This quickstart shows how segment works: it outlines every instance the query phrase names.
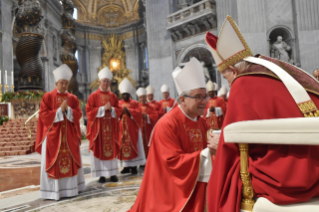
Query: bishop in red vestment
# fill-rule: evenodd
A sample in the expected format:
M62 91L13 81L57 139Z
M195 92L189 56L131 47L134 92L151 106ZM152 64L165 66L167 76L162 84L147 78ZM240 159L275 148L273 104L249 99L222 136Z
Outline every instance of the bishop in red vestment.
M161 118L165 113L165 112L160 102L156 101L154 98L155 89L150 85L146 88L147 96L147 101L151 107L152 106L154 108L158 115L158 118Z
M118 168L118 163L117 159L120 152L118 122L118 118L121 114L121 109L119 108L117 95L108 90L113 76L110 70L106 67L99 72L99 81L100 85L99 89L90 95L86 106L86 110L88 122L87 123L87 137L90 142L89 147L91 154L91 172L92 177L100 177L99 182L103 183L107 181L105 177L111 177L110 180L114 182L118 181L117 175L119 171Z
M146 161L145 156L143 144L143 139L141 130L139 126L142 120L142 114L141 109L138 102L131 99L131 93L135 89L128 79L124 78L118 87L120 91L123 99L119 101L119 105L122 109L122 113L120 117L119 130L119 140L120 150L119 159L121 164L124 168L121 172L121 174L130 173L137 174L137 166L144 165Z
M224 24L225 31L220 31L220 36L230 37L236 35L234 39L221 41L217 49L217 37L207 32L206 40L211 49L212 53L220 71L231 87L231 91L224 127L234 122L263 119L276 119L298 117L304 117L302 113L286 87L273 72L263 66L243 61L252 54L248 46L232 18L228 16ZM248 170L251 174L254 197L263 197L275 204L283 205L307 201L313 197L319 196L319 146L281 145L257 145L249 145L249 165ZM242 183L240 176L240 158L238 144L224 143L223 132L221 135L213 170L208 188L208 204L210 212L226 212L230 211L239 212L241 203ZM319 83L303 71L287 63L268 57L257 55L256 57L277 65L290 75L307 90L310 97L316 106L319 106ZM220 59L216 52L220 51L219 47L227 49ZM236 45L242 42L242 46ZM235 46L233 42L238 42Z
M206 87L207 91L210 98L206 106L205 112L203 117L205 118L208 125L211 129L217 130L221 129L224 120L224 116L226 109L226 105L223 99L217 96L217 84L214 83L210 81L206 84Z
M195 69L202 66L196 59L192 59L177 76L175 79L176 84L181 82L181 78L187 79L188 74L192 73L192 78L196 81L188 85L179 85L184 90L179 90L180 97L180 104L162 118L159 121L155 127L152 136L148 160L140 190L134 205L129 211L132 212L170 212L174 211L197 212L204 212L206 204L206 190L207 182L212 168L210 148L207 148L207 140L206 136L208 128L204 119L200 117L204 112L205 106L207 102L207 97L203 72L201 69Z
M69 81L72 76L72 72L68 66L64 64L53 72L56 82L56 89L45 94L41 100L35 149L38 153L42 154L41 159L40 196L41 198L58 200L63 197L77 196L79 191L85 190L84 174L81 160L80 149L81 140L80 121L82 114L77 97L67 92Z
M140 127L142 132L143 141L143 145L146 159L148 157L149 143L151 135L151 133L155 125L158 120L158 114L152 106L147 102L146 101L146 90L143 88L139 88L136 92L137 95L139 99L139 106L141 110L142 114L142 118L140 123Z
M159 103L160 103L165 113L169 112L174 106L177 106L177 104L174 105L175 101L176 100L170 97L169 88L168 86L164 84L161 88L161 90L163 98Z

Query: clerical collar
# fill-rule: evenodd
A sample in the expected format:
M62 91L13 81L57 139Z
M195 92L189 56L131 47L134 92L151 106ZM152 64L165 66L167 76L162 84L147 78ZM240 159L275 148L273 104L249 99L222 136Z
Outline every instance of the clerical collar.
M179 104L178 106L185 116L189 119L195 122L197 122L198 118L199 117L195 117L195 119L192 118L187 115L183 110Z
M149 102L154 102L155 100L154 98L152 101L146 100Z
M170 98L169 96L167 99L164 98L162 99L166 101L170 99Z
M99 88L102 92L108 92L109 90L109 88L105 91L100 87Z
M58 89L57 88L57 93L58 93L62 94ZM65 94L67 93L67 90L65 93L62 93Z

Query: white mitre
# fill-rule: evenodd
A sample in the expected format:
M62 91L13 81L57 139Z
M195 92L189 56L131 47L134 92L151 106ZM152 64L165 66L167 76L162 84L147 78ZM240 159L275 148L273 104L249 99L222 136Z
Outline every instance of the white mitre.
M55 77L55 82L57 82L62 79L63 80L65 80L70 81L70 80L73 75L72 71L69 67L68 65L64 64L62 65L53 71L54 79Z
M109 68L108 67L104 67L103 69L99 71L98 76L100 81L101 80L107 78L107 79L112 80L113 76L113 75Z
M141 87L136 91L136 94L139 98L139 96L143 96L146 95L146 89L145 89Z
M206 85L206 88L207 92L212 91L214 91L214 83L210 80L209 80Z
M201 64L195 57L191 58L189 62L187 62L183 69L177 70L175 69L173 73L172 74L179 96L180 95L184 92L200 88L206 88L205 78L203 72L203 68Z
M214 83L214 90L212 91L218 91L219 87L217 83Z
M169 88L165 83L163 86L162 84L161 91L162 93L167 92L169 92Z
M121 94L125 93L129 93L130 94L134 91L134 87L130 81L126 78L124 78L119 85L119 90Z
M155 93L155 89L150 85L148 86L147 86L146 90L147 94L154 94Z
M227 88L224 86L222 86L218 92L218 96L227 95Z

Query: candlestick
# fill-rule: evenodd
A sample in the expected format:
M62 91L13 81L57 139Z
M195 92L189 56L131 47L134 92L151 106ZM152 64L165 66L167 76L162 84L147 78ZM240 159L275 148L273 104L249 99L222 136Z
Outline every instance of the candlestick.
M7 86L7 70L5 70L5 74L6 84Z
M9 86L7 85L5 85L5 89L7 93L8 91Z
M11 85L11 91L14 92L14 85Z
M13 70L12 72L12 77L11 75L12 79L12 85L14 85L14 81Z

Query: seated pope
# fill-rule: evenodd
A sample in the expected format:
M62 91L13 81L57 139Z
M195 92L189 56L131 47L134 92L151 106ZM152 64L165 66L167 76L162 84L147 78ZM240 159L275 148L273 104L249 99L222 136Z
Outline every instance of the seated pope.
M219 70L231 87L227 111L220 137L213 169L207 189L208 201L208 212L227 212L252 211L256 212L277 211L276 207L283 211L295 211L292 207L313 202L319 194L319 152L318 139L309 138L312 127L301 123L314 123L318 121L319 112L317 108L319 104L319 83L306 72L286 62L260 55L253 56L252 52L232 18L228 15L218 37L207 31L206 40ZM319 211L312 207L319 206L318 202L310 205L312 209L306 206L301 206L301 211ZM262 199L266 204L261 207L259 203ZM240 164L244 161L243 157L247 157L246 164ZM231 133L237 130L234 137ZM243 145L246 141L250 145ZM276 123L287 123L280 125ZM237 126L246 126L241 128Z

